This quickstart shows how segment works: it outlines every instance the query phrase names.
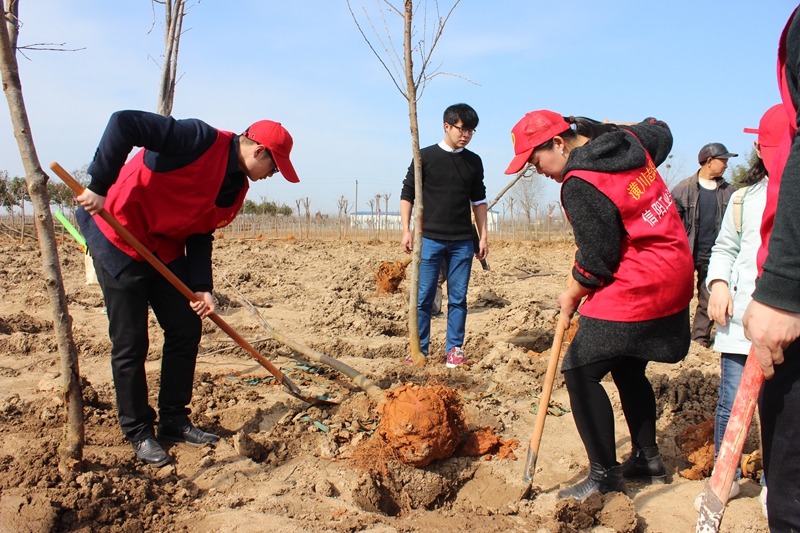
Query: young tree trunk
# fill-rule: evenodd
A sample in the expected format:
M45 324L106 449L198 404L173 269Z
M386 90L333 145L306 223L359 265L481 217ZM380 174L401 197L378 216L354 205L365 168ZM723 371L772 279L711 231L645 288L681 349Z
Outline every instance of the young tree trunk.
M419 274L420 268L422 241L422 219L423 207L421 155L420 149L417 110L417 94L413 76L412 46L411 48L413 4L412 0L405 0L404 17L404 51L405 69L413 158L415 182L415 195L413 220L414 228L414 235L409 293L409 330L410 352L415 365L424 366L426 361L421 351L418 321Z
M177 73L177 64L180 40L182 29L182 23L185 13L185 0L165 0L165 23L164 36L165 52L159 84L159 90L157 112L164 116L169 116L172 112Z
M84 429L83 406L77 351L71 331L72 319L69 313L61 272L47 188L47 176L42 169L37 156L24 103L15 52L11 44L6 23L0 26L0 73L3 87L8 103L15 136L26 173L26 180L34 212L34 218L39 240L45 282L51 306L63 380L63 398L66 409L66 420L63 437L59 450L59 468L63 473L80 471L82 467L82 456L84 441ZM0 13L5 13L4 1L0 0Z

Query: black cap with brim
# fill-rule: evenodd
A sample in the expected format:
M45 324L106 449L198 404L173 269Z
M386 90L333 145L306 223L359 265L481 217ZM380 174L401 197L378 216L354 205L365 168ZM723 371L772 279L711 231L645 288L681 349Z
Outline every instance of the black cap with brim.
M720 159L726 159L739 156L735 153L730 153L722 143L710 143L702 147L698 155L698 161L702 166L709 158Z

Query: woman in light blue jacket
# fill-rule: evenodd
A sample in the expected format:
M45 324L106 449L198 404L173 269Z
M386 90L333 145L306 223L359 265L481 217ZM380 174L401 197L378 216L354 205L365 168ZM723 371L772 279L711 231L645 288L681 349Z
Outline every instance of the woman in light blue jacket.
M757 253L761 243L760 226L765 205L768 175L778 143L788 128L788 120L781 104L769 109L762 117L757 130L745 128L745 133L758 133L758 139L753 143L758 157L741 183L746 186L735 193L728 204L719 233L712 251L708 270L707 283L710 293L708 314L717 324L714 349L721 352L721 370L718 401L715 416L715 452L719 452L751 343L745 338L742 323L742 317L751 299L757 275ZM740 471L736 470L737 481L731 486L730 499L739 494ZM766 491L764 487L760 499L765 510Z

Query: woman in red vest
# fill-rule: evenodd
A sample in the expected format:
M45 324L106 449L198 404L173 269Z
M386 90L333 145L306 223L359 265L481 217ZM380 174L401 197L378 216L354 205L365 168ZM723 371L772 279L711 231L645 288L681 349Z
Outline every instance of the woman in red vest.
M649 118L639 123L609 124L540 110L529 113L511 130L516 156L505 173L516 173L528 162L539 172L561 184L561 201L573 227L577 249L572 274L576 282L557 298L562 318L567 324L584 298L579 329L564 358L562 366L576 425L591 461L589 478L559 493L559 498L573 497L582 500L594 492L626 491L625 478L643 478L663 483L667 475L656 444L656 404L653 389L644 372L649 361L675 363L683 359L689 350L689 303L693 294L693 263L685 232L671 196L656 169L666 158L672 146L672 136L666 124ZM600 380L610 372L616 384L631 437L633 452L624 464L617 463L613 408Z

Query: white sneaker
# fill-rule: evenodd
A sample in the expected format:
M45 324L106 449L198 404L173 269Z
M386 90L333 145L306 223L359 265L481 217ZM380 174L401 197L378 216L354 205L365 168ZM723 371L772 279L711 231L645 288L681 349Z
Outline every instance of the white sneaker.
M739 495L740 491L740 486L738 481L734 481L731 486L729 494L728 501L729 501ZM702 492L694 499L694 507L697 512L699 512L702 504L703 493Z
M767 503L767 486L762 487L762 488L758 498L761 505L763 515L768 518Z

